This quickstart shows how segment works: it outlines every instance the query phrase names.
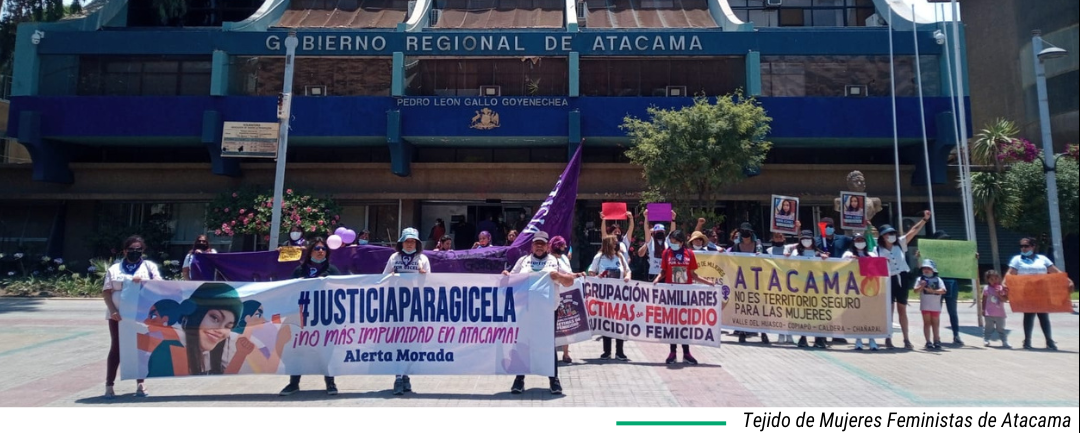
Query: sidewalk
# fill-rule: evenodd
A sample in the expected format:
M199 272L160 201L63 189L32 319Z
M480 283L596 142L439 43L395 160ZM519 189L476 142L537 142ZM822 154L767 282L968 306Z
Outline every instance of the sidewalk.
M51 406L136 405L167 406L515 406L613 406L628 407L795 406L1077 406L1080 402L1080 317L1068 314L1051 314L1058 352L1045 351L1043 336L1036 325L1033 351L1019 350L1022 340L1021 315L1012 313L1007 322L1013 350L982 346L982 330L976 326L975 308L968 303L959 306L964 347L952 347L947 315L942 316L944 351L923 351L922 325L917 303L909 307L911 339L919 350L854 351L851 345L835 345L826 350L801 349L789 344L765 346L756 341L739 345L734 336L724 335L722 349L693 347L700 366L666 365L667 345L626 342L626 350L631 362L601 361L599 340L571 345L572 366L559 365L565 396L551 396L544 377L528 376L524 395L511 395L511 376L413 376L414 393L399 397L391 396L392 376L347 376L336 379L341 394L331 398L322 391L322 377L304 376L300 393L281 398L275 394L288 382L285 376L208 377L149 380L150 398L134 399L134 381L117 382L118 399L109 401L102 399L108 340L102 300L86 300L0 299L0 362L6 373L0 377L0 406Z

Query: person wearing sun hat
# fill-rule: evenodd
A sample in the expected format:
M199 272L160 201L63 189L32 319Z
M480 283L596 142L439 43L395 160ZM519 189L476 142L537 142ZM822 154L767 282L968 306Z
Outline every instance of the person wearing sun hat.
M864 257L877 257L876 253L869 248L867 237L865 233L860 232L854 234L849 249L842 254L842 259L856 259ZM877 351L879 348L874 338L869 338L869 347L871 351ZM858 338L855 342L854 350L863 350L862 338Z
M878 232L877 246L875 250L879 257L886 257L889 272L892 304L896 306L896 315L901 326L901 330L904 340L904 348L910 350L914 348L909 338L907 310L908 300L908 291L903 282L905 274L911 270L906 259L907 245L916 238L919 232L930 218L930 211L924 211L922 219L913 225L911 229L904 235L897 237L898 232L893 226L886 224L879 227ZM893 348L891 337L886 339L886 347Z
M916 281L914 289L920 296L920 308L923 320L923 328L927 350L940 350L941 346L939 333L940 323L940 316L942 305L942 296L947 292L943 281L937 274L936 264L933 260L927 259L921 263L921 275Z
M689 242L691 248L695 251L717 251L716 247L710 244L708 237L701 231L694 231L691 235Z
M410 227L403 230L397 245L397 250L388 260L383 272L385 274L417 273L424 274L431 272L430 262L427 257L422 251L418 230ZM393 387L393 395L401 395L412 390L409 375L396 375Z

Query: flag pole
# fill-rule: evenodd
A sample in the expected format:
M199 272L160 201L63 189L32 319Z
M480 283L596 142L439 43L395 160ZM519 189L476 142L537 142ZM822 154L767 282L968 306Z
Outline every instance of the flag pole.
M921 66L919 50L919 43L917 35L917 28L915 15L916 13L915 5L912 3L912 33L914 45L915 59L916 84L918 92L920 115L920 122L922 134L924 157L924 166L929 205L931 213L931 234L937 230L933 190L930 168L928 142L926 124L923 92L923 88L921 78Z
M890 62L890 86L892 113L892 118L894 149L894 165L896 189L897 216L898 226L903 230L902 217L903 219L901 188L900 171L899 145L898 140L896 99L895 86L895 68L893 38L893 15L891 6L888 6L888 13L889 16L888 23L889 58Z

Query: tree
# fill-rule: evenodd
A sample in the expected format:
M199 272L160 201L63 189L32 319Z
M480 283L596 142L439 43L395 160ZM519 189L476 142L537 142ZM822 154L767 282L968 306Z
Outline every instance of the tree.
M642 167L648 190L641 195L644 201L669 200L677 210L689 207L710 210L717 194L744 179L748 171L759 170L772 144L765 139L770 130L771 118L754 98L746 98L740 93L718 97L714 103L704 96L695 97L692 105L678 109L665 109L650 107L647 112L650 120L643 120L630 116L625 117L621 127L631 139L632 146L626 153L632 163ZM682 215L699 216L688 212Z
M1046 183L1041 154L1039 159L1029 162L1014 163L1006 173L1004 181L1012 191L1009 198L1016 209L1001 220L1003 226L1030 235L1049 233L1049 209L1046 197ZM1080 232L1078 213L1080 202L1078 195L1078 183L1080 183L1080 171L1076 159L1062 155L1052 155L1057 159L1056 172L1058 188L1059 212L1061 219L1062 236L1066 236Z
M73 0L70 6L69 7L69 13L72 15L81 14L83 9L80 0Z
M972 195L976 215L988 223L993 264L994 270L1000 270L1000 255L996 227L996 218L1004 209L1006 202L1002 199L1007 193L1007 188L1004 182L1005 161L999 157L1002 153L1001 149L1005 144L1013 141L1018 129L1013 122L999 118L980 131L976 136L971 151L972 161L978 165L992 167L990 171L974 173L971 178Z

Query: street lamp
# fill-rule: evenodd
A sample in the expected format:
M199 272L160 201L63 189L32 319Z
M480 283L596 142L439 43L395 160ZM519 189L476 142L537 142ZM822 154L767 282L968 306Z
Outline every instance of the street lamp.
M1046 178L1051 234L1054 251L1054 262L1057 267L1064 272L1066 263L1063 258L1063 249L1060 218L1058 204L1058 194L1056 180L1056 162L1052 142L1044 61L1065 56L1067 51L1046 42L1042 39L1040 30L1032 30L1032 48L1038 104L1040 128L1042 137L1044 171ZM1050 47L1044 48L1044 44Z

